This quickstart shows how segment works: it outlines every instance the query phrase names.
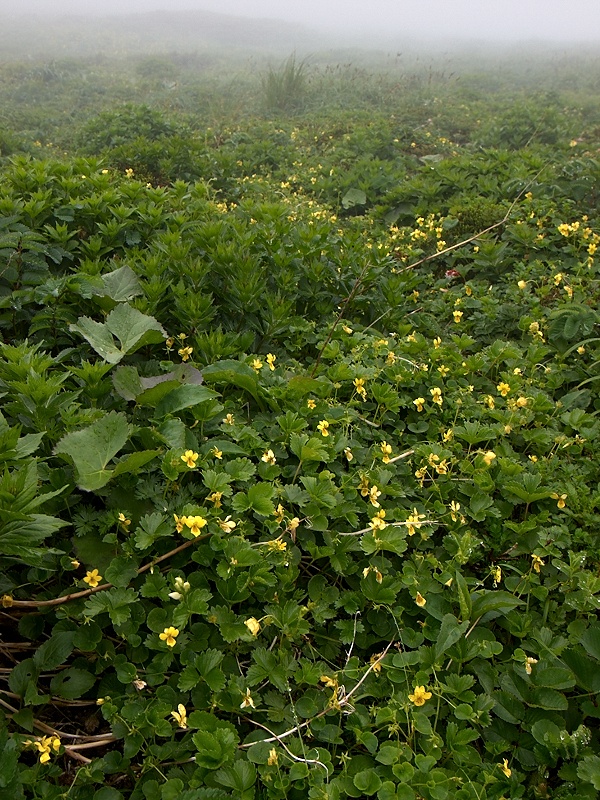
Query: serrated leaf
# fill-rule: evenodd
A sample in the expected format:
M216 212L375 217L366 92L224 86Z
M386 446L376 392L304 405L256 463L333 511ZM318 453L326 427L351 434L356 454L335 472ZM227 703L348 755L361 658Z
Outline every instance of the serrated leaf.
M115 365L125 356L148 344L162 342L166 337L165 331L155 318L146 315L125 303L121 303L114 308L103 323L99 323L88 317L80 317L76 323L69 326L70 330L83 336L103 359ZM115 338L119 341L119 347L115 342Z
M60 631L55 633L37 649L33 657L33 661L39 671L49 671L54 669L64 663L72 652L74 648L74 641L75 631Z
M70 433L63 437L54 448L54 453L69 456L73 461L77 474L77 482L80 488L90 491L103 487L110 479L113 472L105 468L112 459L125 445L132 431L132 427L128 423L125 415L115 412L111 412L104 417L83 430Z
M133 270L129 266L125 265L115 270L101 276L104 294L116 302L121 302L129 300L136 296L142 295L143 291L139 280Z

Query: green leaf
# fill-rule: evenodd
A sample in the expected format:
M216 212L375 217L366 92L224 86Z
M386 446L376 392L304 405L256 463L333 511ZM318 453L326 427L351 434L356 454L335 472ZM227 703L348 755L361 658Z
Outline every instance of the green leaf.
M232 506L235 511L240 512L251 510L262 516L270 516L274 513L275 509L274 505L271 499L274 491L273 486L268 483L262 482L254 485L249 488L247 493L239 493L235 495L232 501Z
M128 424L125 414L111 412L85 429L68 434L62 438L54 448L54 454L70 456L76 469L78 486L88 491L96 490L106 485L113 475L113 471L105 469L107 465L118 452L123 448L132 432L132 426Z
M472 613L472 601L469 589L465 579L460 571L456 569L455 576L455 583L459 602L461 617L463 621L471 619Z
M70 700L79 698L89 690L95 684L96 680L95 676L87 670L72 667L58 673L53 678L50 684L50 689L52 694Z
M549 688L535 688L530 691L525 698L527 705L548 710L565 711L568 707L568 703L564 694Z
M354 777L353 781L356 788L365 795L370 796L376 793L382 787L382 782L375 769L372 768L359 771Z
M165 331L155 318L146 315L125 303L116 306L106 319L106 323L99 323L88 317L80 317L77 323L69 326L70 330L83 336L103 359L110 363L115 364L122 360L125 356L149 344L163 342L166 338ZM115 337L118 341L120 346L115 343Z
M113 300L120 303L126 301L143 294L143 289L134 271L129 266L125 265L116 270L102 275L102 281L104 294Z
M204 386L189 384L183 384L172 390L167 395L163 396L156 406L155 411L155 417L160 418L178 411L195 406L206 401L219 397L218 393Z
M447 650L461 638L469 626L469 619L460 623L452 614L447 614L443 617L441 627L435 645L436 658L440 658L443 653Z
M499 590L482 590L472 593L473 604L472 605L472 619L479 619L485 615L489 615L486 619L491 619L505 614L523 604L523 602L519 600L511 594L505 591Z
M593 785L594 789L600 791L600 757L596 755L587 755L580 762L577 769L577 774L580 779Z
M242 362L231 360L223 360L203 368L203 377L207 383L224 384L229 384L237 386L245 390L260 404L262 399L266 394L260 385L255 371L248 365Z
M39 671L51 671L65 662L74 649L74 631L60 631L55 633L37 649L33 657L33 661Z
M342 198L342 205L344 209L349 209L358 205L363 206L367 204L367 195L363 190L356 188L351 188L346 192Z

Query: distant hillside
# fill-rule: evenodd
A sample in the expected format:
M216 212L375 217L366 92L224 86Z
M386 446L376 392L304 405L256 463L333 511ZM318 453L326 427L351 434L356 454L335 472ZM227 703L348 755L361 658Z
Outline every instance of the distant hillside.
M239 17L204 11L153 11L144 13L98 17L0 14L0 59L4 61L48 57L55 58L103 55L110 57L134 54L151 54L179 52L196 52L206 50L278 51L305 50L315 45L319 35L304 26L273 19Z

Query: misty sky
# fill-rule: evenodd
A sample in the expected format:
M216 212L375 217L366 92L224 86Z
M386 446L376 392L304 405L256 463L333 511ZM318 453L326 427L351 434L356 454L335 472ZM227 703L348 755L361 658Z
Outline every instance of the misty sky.
M523 40L533 39L567 41L600 40L600 0L0 0L0 11L15 14L25 13L54 14L92 14L97 15L158 10L201 9L228 14L277 18L301 23L325 31L350 30L356 33L379 31L385 34L411 34L439 39L445 37Z

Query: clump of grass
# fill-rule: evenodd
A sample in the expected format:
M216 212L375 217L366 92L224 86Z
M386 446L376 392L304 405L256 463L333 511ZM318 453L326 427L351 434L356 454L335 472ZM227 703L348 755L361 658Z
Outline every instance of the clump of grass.
M267 111L281 111L286 112L295 111L302 107L305 97L307 80L306 61L297 62L295 53L292 53L280 67L276 68L270 67L267 73L262 77L262 86L264 103Z

